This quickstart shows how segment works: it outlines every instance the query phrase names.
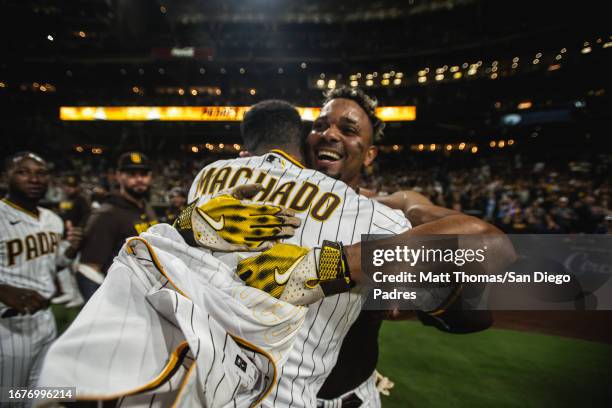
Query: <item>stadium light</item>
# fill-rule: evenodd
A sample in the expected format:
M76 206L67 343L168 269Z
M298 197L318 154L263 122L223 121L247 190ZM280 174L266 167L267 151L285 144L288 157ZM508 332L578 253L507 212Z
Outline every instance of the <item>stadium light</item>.
M532 102L530 101L525 101L520 103L519 103L517 107L519 110L523 110L528 109L532 107Z
M149 121L153 120L164 121L209 121L213 122L224 121L228 122L241 121L244 115L249 108L248 106L105 106L91 107L61 106L59 114L61 121L94 121L98 120L115 121ZM416 119L416 106L386 106L376 108L376 115L384 121L412 121ZM321 108L307 107L297 107L303 120L314 120L319 114Z

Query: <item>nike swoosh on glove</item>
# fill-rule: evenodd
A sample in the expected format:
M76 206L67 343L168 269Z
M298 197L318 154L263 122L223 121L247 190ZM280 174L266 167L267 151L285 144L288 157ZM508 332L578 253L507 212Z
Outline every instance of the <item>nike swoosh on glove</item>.
M240 278L249 286L257 288L268 293L272 296L295 305L308 305L328 296L348 291L353 286L341 243L327 241L323 241L323 246L311 249L289 244L277 244L270 249L257 255L240 261L236 271Z
M236 187L230 190L222 191L209 199L200 198L187 206L179 215L173 225L178 230L189 245L203 247L215 251L225 252L242 251L263 251L272 247L278 239L293 237L296 228L300 226L300 219L294 216L294 212L281 206L268 203L259 203L246 200L253 197L263 188L261 184L249 184Z

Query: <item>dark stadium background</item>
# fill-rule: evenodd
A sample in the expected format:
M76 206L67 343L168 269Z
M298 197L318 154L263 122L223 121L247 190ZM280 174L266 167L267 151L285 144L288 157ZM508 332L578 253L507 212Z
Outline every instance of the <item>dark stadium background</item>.
M382 153L368 178L368 186L384 192L416 187L437 203L488 219L508 232L609 233L612 107L611 100L612 29L604 2L446 0L370 1L190 0L168 1L142 0L4 0L0 20L2 56L0 63L0 147L3 158L18 150L33 149L52 161L56 180L68 173L79 173L86 192L110 175L117 155L128 149L144 150L156 163L152 201L162 213L172 186L188 187L194 174L207 162L236 155L240 141L238 122L61 122L59 106L247 106L265 98L281 98L300 106L320 106L323 89L353 82L378 98L382 106L415 105L416 121L388 123L381 146ZM449 336L411 322L384 324L380 370L397 382L390 398L384 397L383 406L610 406L612 325L609 313L500 313L496 329L469 336ZM56 183L45 200L50 207L57 205L62 195ZM58 309L58 317L67 325L65 311Z

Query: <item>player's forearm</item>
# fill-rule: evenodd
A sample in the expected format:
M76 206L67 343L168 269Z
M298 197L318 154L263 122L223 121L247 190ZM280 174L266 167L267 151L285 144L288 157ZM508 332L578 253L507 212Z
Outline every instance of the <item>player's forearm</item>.
M457 211L435 205L426 197L418 192L406 190L397 192L388 196L381 196L373 198L377 201L391 208L401 210L412 225L414 227L440 219L452 215L460 215L461 213Z
M408 245L413 248L431 245L431 235L478 235L468 240L459 239L454 243L455 247L449 249L472 249L476 241L479 247L487 247L487 261L483 265L483 273L490 273L497 269L514 261L515 253L511 244L505 235L497 228L477 218L457 213L415 227L403 233L387 238L377 240L376 244L386 248ZM359 284L371 284L371 276L367 276L361 267L361 243L345 246L345 252L352 280ZM426 265L428 269L435 273L448 272L448 266L441 262ZM384 269L387 274L398 274L406 269L400 262ZM415 268L424 266L417 263ZM419 236L423 238L421 243Z
M406 216L414 227L415 227L441 219L446 217L458 215L462 215L460 212L442 207L438 206L430 205L417 204L409 207L405 213Z

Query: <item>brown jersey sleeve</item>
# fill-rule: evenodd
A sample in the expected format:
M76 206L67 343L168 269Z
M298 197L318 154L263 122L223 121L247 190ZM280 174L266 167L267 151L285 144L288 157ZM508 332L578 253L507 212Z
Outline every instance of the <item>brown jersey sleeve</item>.
M84 239L81 254L81 263L103 266L116 254L113 253L118 235L118 220L112 212L108 211L97 211L92 213L87 222L84 233Z

